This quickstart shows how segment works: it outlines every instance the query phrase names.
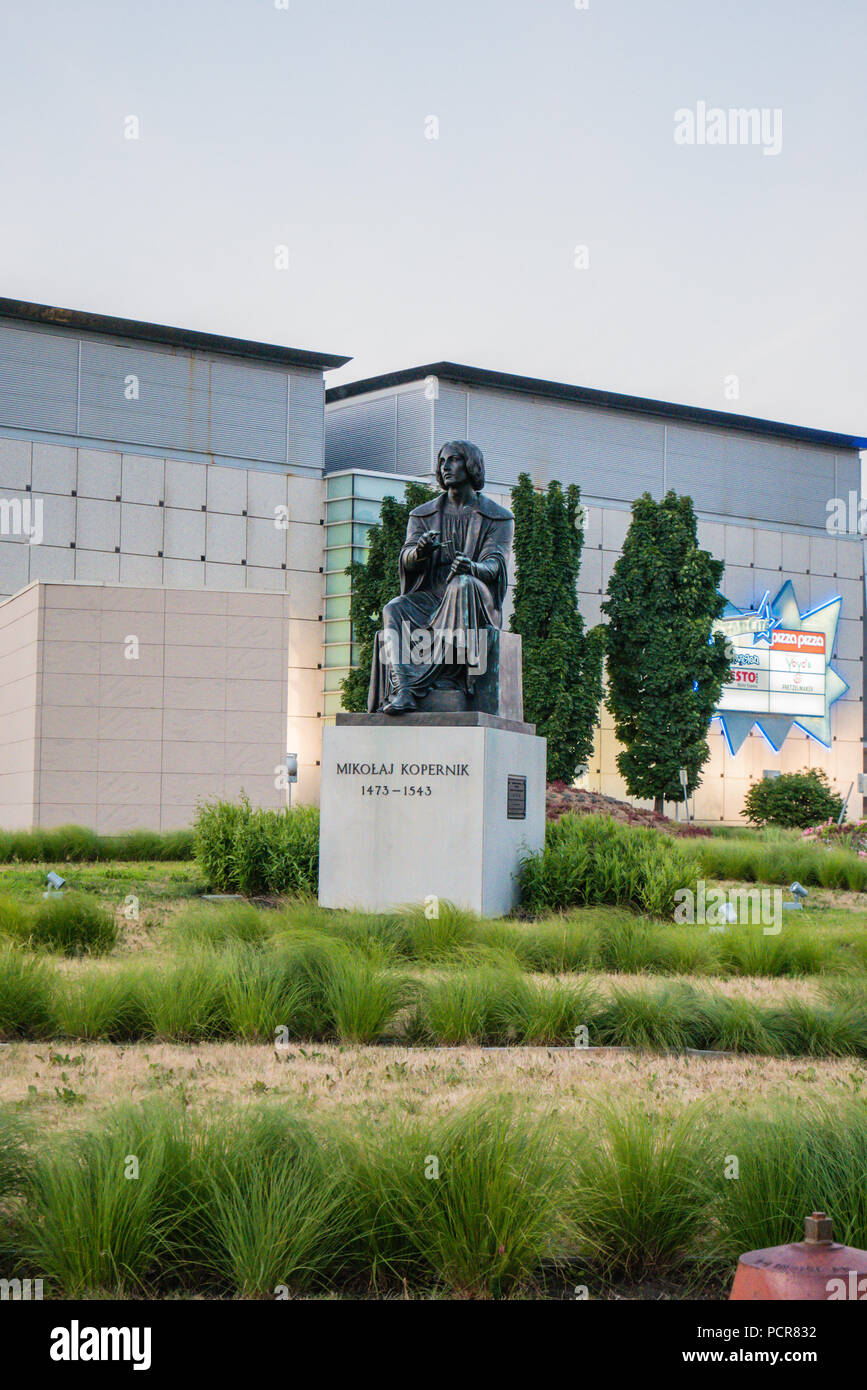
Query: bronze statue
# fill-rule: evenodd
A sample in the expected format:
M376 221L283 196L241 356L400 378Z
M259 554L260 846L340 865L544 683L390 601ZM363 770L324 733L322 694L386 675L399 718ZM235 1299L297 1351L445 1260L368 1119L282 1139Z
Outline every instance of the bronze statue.
M467 441L452 441L439 448L436 471L442 495L412 510L399 562L400 595L387 603L383 612L383 629L375 644L368 709L396 715L419 709L432 690L460 689L471 699L474 682L485 672L489 630L501 628L514 521L512 513L480 495L486 478L482 451Z

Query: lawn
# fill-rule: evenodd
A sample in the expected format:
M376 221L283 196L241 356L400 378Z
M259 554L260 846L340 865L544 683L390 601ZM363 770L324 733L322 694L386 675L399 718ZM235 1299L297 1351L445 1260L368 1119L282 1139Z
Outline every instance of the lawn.
M134 861L0 865L0 1273L21 1260L43 1272L53 1295L272 1297L278 1285L303 1296L405 1296L620 1297L725 1297L738 1250L796 1238L806 1209L828 1204L844 1240L867 1245L863 1174L867 1156L867 914L863 892L813 887L805 910L784 914L781 931L678 925L616 907L584 907L528 920L481 921L444 904L433 920L414 910L382 916L326 912L304 898L208 903L206 882L194 861ZM50 866L115 921L117 940L104 954L63 954L27 945ZM116 1167L132 1154L148 1165L145 1185L118 1181ZM720 1177L731 1155L740 1156L740 1182Z

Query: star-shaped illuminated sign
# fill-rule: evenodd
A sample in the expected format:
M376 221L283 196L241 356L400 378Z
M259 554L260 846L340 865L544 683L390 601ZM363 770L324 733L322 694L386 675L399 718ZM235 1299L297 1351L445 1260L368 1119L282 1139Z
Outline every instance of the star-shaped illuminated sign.
M827 748L831 745L831 706L847 691L848 683L830 666L843 600L838 597L809 612L801 613L791 581L786 582L771 602L767 593L756 610L741 610L728 602L715 627L731 642L733 658L731 680L725 685L717 712L731 753L737 753L755 724L775 751L779 750L794 724Z
M764 624L753 633L753 645L763 641L770 644L773 631L781 625L781 619L774 614L770 599L769 591L766 591L755 614L758 621Z

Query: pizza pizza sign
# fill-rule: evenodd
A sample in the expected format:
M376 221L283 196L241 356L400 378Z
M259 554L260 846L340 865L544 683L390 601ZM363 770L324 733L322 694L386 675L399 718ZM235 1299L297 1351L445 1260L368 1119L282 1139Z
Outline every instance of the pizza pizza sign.
M714 627L725 636L731 665L716 711L733 752L737 751L755 722L775 748L779 748L794 722L826 746L830 744L830 706L849 687L830 664L842 600L836 599L802 615L791 582L786 583L772 602L767 594L756 610L739 610L729 603Z

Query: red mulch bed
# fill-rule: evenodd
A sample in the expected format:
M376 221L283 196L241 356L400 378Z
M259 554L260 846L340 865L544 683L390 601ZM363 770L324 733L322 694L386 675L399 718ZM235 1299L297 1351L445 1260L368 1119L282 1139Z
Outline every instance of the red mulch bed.
M712 833L708 827L685 824L647 810L643 810L618 799L597 793L570 787L559 780L547 785L546 800L546 819L555 821L568 812L579 814L602 814L631 825L653 828L676 834L708 836Z

